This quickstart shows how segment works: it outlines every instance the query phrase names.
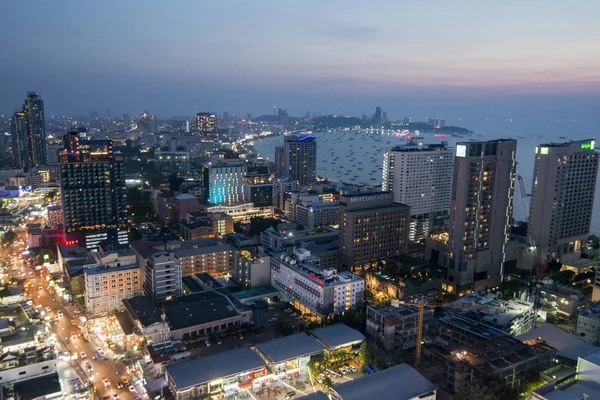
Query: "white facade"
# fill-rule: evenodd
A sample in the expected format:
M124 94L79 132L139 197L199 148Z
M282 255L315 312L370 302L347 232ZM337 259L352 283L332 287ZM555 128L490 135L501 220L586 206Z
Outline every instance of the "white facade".
M14 368L8 368L0 370L0 385L5 385L8 383L14 383L49 374L55 373L57 370L57 360L55 359L48 360L39 362L16 367Z
M595 139L574 142L542 144L536 147L530 211L529 233L535 240L540 261L555 258L565 262L581 257L581 247L585 245L590 229L598 169L598 156L594 150Z
M334 269L320 269L318 259L311 256L309 251L300 248L295 250L294 255L291 256L285 253L271 256L271 284L292 301L302 312L315 314L321 317L339 313L362 304L364 297L364 279L345 271L339 273Z
M432 227L436 225L436 216L447 217L451 198L453 166L453 151L443 144L437 145L424 145L420 143L396 147L385 150L383 160L382 183L382 190L394 192L394 202L409 205L411 209L411 219L409 239L415 241L427 236Z
M577 322L576 330L575 334L580 338L597 346L600 345L600 303L595 303L595 305L581 312L578 317Z

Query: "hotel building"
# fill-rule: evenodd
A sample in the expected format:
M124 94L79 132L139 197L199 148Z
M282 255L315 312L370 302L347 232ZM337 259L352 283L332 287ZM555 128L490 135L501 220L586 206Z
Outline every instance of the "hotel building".
M448 284L456 289L466 287L473 289L483 289L497 285L502 281L504 273L505 255L505 246L509 238L509 222L512 215L516 165L515 158L517 141L513 140L498 140L483 142L469 142L457 143L454 164L453 192L450 211L449 236L445 265L448 269Z
M590 140L543 144L536 147L533 181L531 195L530 216L528 228L531 236L535 241L540 262L550 259L569 261L580 257L581 249L585 244L589 235L598 169L598 155L594 150L595 140Z
M453 150L448 148L445 143L425 145L421 143L399 146L386 150L383 157L382 190L392 192L394 196L394 202L409 205L411 210L411 216L409 236L409 241L418 241L426 237L434 226L443 226L445 221L448 217L452 188Z
M339 227L340 253L340 261L342 265L354 268L368 268L371 264L380 260L404 253L408 250L408 238L410 218L410 206L394 202L394 194L389 192L379 192L376 193L352 194L340 196L340 223Z
M294 250L293 255L283 252L271 254L271 284L281 292L284 297L294 304L301 312L313 314L319 318L324 318L359 306L364 301L364 280L356 275L346 271L338 272L333 268L321 269L319 265L319 259L311 255L309 251L301 248Z

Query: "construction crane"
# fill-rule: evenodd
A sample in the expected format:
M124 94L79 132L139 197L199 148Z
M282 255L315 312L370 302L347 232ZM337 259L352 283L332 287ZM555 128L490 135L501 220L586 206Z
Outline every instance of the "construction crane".
M540 263L538 258L537 247L534 237L530 234L531 220L530 210L524 183L523 179L521 175L517 175L517 177L525 211L527 216L528 230L527 238L532 252L532 258L535 270L536 278L536 283L534 295L534 307L535 317L533 323L533 328L536 328L537 324L537 314L539 303L540 288L542 280L545 276L548 268L548 260L543 264Z
M416 343L415 360L415 369L419 370L421 357L423 330L423 323L425 307L437 308L464 309L501 309L504 307L497 306L467 303L426 303L423 297L416 303L408 302L398 302L401 304L412 306L416 306L418 311Z

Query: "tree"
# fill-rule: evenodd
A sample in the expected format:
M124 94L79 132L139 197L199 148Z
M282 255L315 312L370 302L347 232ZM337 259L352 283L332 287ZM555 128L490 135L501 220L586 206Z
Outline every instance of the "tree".
M372 360L372 356L370 351L366 342L363 342L359 348L358 359L359 362L363 368L370 364Z
M277 219L260 217L252 217L250 221L250 226L248 234L251 236L257 235L270 227L277 228L277 227L281 221Z
M179 191L181 185L184 181L184 179L179 177L176 173L171 173L168 178L169 186L171 192Z
M330 388L333 384L333 383L329 377L327 375L322 381L322 385L326 388Z
M474 399L483 400L498 400L497 398L490 388L476 381L474 381L466 384L458 391L454 399L457 400L470 400Z
M55 190L49 192L45 195L45 199L47 202L51 202L55 199L58 194L59 193Z
M152 187L159 187L165 180L164 176L158 171L154 170L150 170L146 175L145 177L145 181Z
M144 201L142 193L139 189L135 187L130 187L132 188L127 188L126 193L127 204L131 204L140 203Z

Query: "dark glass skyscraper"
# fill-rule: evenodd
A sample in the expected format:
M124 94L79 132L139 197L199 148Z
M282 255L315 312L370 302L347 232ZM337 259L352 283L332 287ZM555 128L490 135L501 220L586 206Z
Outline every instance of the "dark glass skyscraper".
M293 181L302 186L312 186L316 181L316 156L317 152L316 145L316 140L314 136L310 135L298 137L293 135L284 137L284 146L276 148L275 161L275 169L277 177L288 178Z
M46 164L46 140L44 110L44 104L38 92L28 92L26 99L21 111L14 114L12 122L13 150L13 155L16 168L25 169Z
M128 243L125 185L125 179L122 165L123 157L120 153L113 153L112 140L88 140L83 136L81 131L67 133L65 140L65 150L59 154L59 168L62 199L64 232L67 243L76 243L91 249L97 248L101 242L107 241L114 245L124 245Z

